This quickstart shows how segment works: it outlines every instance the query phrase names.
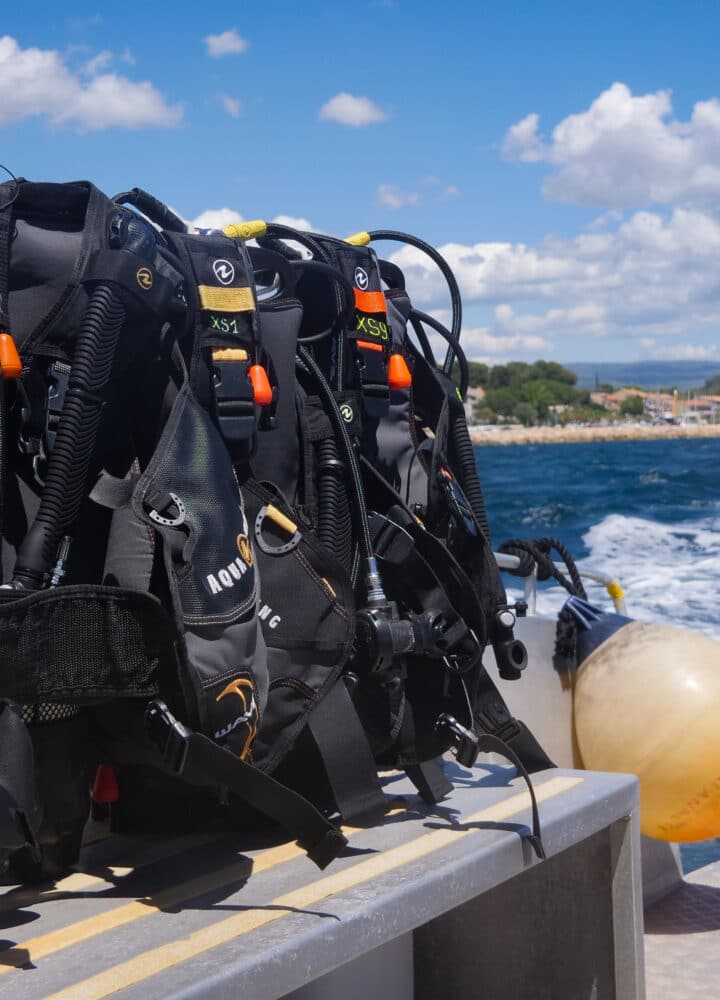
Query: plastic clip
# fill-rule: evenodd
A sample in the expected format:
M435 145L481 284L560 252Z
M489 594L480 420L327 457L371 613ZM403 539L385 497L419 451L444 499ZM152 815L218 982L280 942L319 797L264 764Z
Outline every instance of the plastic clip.
M461 725L453 716L447 713L443 713L439 717L435 726L436 734L440 739L449 740L451 749L460 765L467 768L471 768L475 765L479 752L479 740L475 733Z
M163 764L176 775L182 774L186 763L191 733L182 723L173 716L165 703L159 700L154 700L148 706L145 716L145 726L147 734L159 750L162 758Z

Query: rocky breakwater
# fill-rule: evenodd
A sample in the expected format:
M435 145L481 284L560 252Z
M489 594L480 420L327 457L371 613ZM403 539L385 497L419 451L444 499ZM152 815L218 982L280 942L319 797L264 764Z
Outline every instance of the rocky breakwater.
M529 427L509 425L470 427L470 436L474 445L550 444L601 441L720 437L720 425L701 424L695 425L659 425L640 423L622 423L603 426L596 425L588 426L574 425L562 427L541 426Z

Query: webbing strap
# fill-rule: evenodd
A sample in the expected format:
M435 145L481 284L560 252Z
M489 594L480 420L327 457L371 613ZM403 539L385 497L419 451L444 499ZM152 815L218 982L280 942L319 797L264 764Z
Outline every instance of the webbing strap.
M386 800L379 781L377 770L367 738L344 682L340 679L335 683L310 715L308 725L323 762L336 805L343 821L360 825L375 823L386 813Z
M36 853L38 849L34 831L41 818L41 809L37 801L33 747L28 729L18 713L5 701L0 701L0 849L15 850L27 845Z
M9 206L0 212L0 332L11 333L9 310L9 282L10 260L10 246L13 228L11 207Z
M343 834L308 801L267 774L201 734L189 730L176 720L162 702L154 701L145 715L148 733L161 752L165 765L180 777L187 768L206 777L214 783L224 786L252 807L281 825L307 853L309 858L322 870L346 847L347 841Z
M403 765L405 772L415 786L424 802L432 806L444 798L454 789L452 783L446 776L437 760L432 759L421 763Z
M508 759L515 767L527 785L531 800L532 822L532 834L526 838L533 848L539 859L544 860L546 856L541 836L539 813L534 789L527 771L516 754L506 742L497 736L486 733L481 733L478 738L478 750L482 753L496 753Z
M9 307L10 246L12 238L13 226L11 204L0 212L0 333L11 334ZM2 538L4 523L4 503L6 468L6 425L5 402L5 388L0 372L0 538ZM0 584L2 581L2 568L0 564Z

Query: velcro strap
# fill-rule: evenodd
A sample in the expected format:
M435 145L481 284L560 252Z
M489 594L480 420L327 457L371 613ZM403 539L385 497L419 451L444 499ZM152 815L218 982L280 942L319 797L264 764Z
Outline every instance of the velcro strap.
M22 703L63 701L84 702L115 697L152 697L158 691L158 674L161 667L170 668L175 664L174 627L158 600L147 593L116 588L81 585L61 587L25 595L20 591L0 591L0 696Z

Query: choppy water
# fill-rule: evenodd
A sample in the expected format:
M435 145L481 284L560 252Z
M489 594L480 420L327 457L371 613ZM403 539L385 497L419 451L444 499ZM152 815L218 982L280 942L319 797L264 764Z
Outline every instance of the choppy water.
M692 439L686 440L601 442L577 444L481 447L476 450L495 545L509 537L557 536L570 549L580 564L613 574L625 588L628 612L634 617L683 625L720 638L720 602L717 591L720 580L720 439ZM538 609L549 610L559 607L564 595L558 587L543 588ZM603 588L589 586L589 597L607 602Z
M557 537L570 549L579 564L613 574L626 591L627 611L632 617L686 626L720 638L720 439L602 442L577 444L481 447L475 448L495 545L508 538ZM712 841L681 848L686 872L720 859L720 843ZM558 586L543 585L539 594L538 611L558 610L566 596ZM611 610L604 587L588 584L588 597Z

